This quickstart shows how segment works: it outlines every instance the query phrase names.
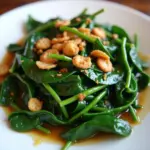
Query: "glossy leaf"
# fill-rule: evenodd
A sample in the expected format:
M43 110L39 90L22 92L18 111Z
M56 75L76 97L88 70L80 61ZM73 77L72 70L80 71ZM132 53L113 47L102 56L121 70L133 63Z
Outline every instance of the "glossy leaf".
M116 25L113 25L112 28L112 32L119 35L119 38L123 39L121 38L126 37L128 41L128 42L132 42L131 41L127 32L122 28Z
M92 137L93 136L97 133L100 132L105 132L117 134L123 136L128 136L130 135L132 130L131 127L128 122L127 122L123 120L110 115L100 115L96 117L95 117L89 121L85 122L84 123L80 125L75 128L74 128L63 134L62 135L63 138L68 141L74 141L83 139Z
M45 123L52 125L62 125L67 123L64 121L62 121L55 116L55 115L48 111L43 110L35 112L25 111L22 110L22 111L13 112L11 115L10 113L9 120L11 124L12 129L19 131L19 130L22 131L24 130L25 131L35 128L37 128L35 127L42 124ZM31 122L32 125L30 125L30 120Z
M23 92L22 93L21 100L23 100L25 105L27 106L28 104L29 99L34 97L35 92L35 88L31 81L28 79L24 77L22 77L18 74L17 73L13 73L13 77L14 75L19 81L20 88L21 88Z
M23 114L16 115L12 114L14 116L10 116L9 119L10 125L13 130L20 132L31 131L29 130L35 129L39 124L40 126L40 121L38 117L30 117L30 118Z
M15 78L11 76L8 76L3 82L1 87L0 94L0 105L9 106L11 105L11 103L16 101L19 95L18 90L18 84L16 82Z
M105 73L102 72L94 66L92 66L94 67L86 70L87 71L82 71L82 73L84 73L88 78L92 80L96 83L99 84L112 85L117 83L122 80L123 77L123 73L120 71L119 70L111 72Z
M132 101L137 95L138 90L137 81L133 74L132 74L130 86L129 88L125 88L125 84L124 81L122 81L117 84L116 85L116 92L115 90L116 96L116 100L114 101L115 105L121 106L126 104L128 101Z
M139 78L138 76L139 82L139 88L142 89L143 89L148 86L148 85L150 81L150 76L148 74L144 73L143 68L142 70L142 65L141 61L138 56L136 51L133 47L129 52L129 56L134 66L139 74Z
M52 85L52 86L58 95L63 96L71 96L79 93L83 91L84 89L82 85L80 76L76 75L72 75L68 77L56 84L57 83L53 84Z
M63 73L61 77L59 77L57 76L58 72L54 70L42 70L37 67L34 61L22 56L21 57L22 64L21 64L24 71L27 76L31 79L37 83L56 83L61 81L73 74L75 73L75 71L67 73Z

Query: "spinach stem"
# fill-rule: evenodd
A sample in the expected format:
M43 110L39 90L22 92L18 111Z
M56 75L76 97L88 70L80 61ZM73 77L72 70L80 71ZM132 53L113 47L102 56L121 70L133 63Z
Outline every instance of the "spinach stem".
M82 92L82 93L85 97L99 91L107 87L107 85L98 85L100 86L93 87L89 89ZM76 95L73 96L60 102L60 106L64 106L72 103L76 101L76 99L77 101L79 97L77 93Z
M15 57L12 65L10 69L9 70L10 73L13 73L14 72L16 68L17 58Z
M13 101L10 105L13 109L17 111L21 110Z
M45 128L40 125L39 125L35 128L47 134L50 134L51 133L50 130Z
M49 53L48 58L53 58L59 60L70 62L72 62L72 58L68 57L64 55L54 54L50 54Z
M96 16L104 12L106 10L102 9L100 10L99 10L91 15L90 16L89 18L93 19L91 20L95 19ZM82 23L81 27L86 28L87 26L86 19L83 24Z
M47 29L49 29L55 26L56 21L52 21L54 22L49 22L39 26L39 27L36 28L27 35L29 36L34 33L37 32L41 32Z
M131 104L129 107L129 111L131 115L133 120L137 122L140 122L140 120L139 116L136 115L136 111L135 110L132 106Z
M117 39L113 39L119 44L122 45L123 42L122 39L118 38ZM111 38L112 38L112 33L109 32L105 30L106 35ZM126 43L126 46L130 48L135 45L131 43Z
M52 21L54 22L48 22L41 25L33 30L22 38L24 45L26 40L26 39L32 35L33 33L37 32L41 32L47 29L49 29L55 26L56 21Z
M107 49L98 38L95 40L95 46L97 46L93 48L99 49L103 51L113 60L114 60L114 59L110 53Z
M91 15L90 18L93 19L98 15L104 12L105 10L106 9L102 9L100 10L99 10Z
M94 107L90 110L95 111L96 111L100 112L108 110L107 108L99 107L96 106Z
M126 48L126 43L127 39L125 38L123 38L123 42L121 47L121 51L123 58L122 62L124 62L124 65L127 72L126 79L126 83L125 87L128 88L130 87L131 78L132 72L128 62Z
M84 114L85 119L87 116L87 118L90 117L94 117L98 115L108 114L112 113L113 114L122 113L120 112L127 110L136 100L136 96L132 101L123 106L111 109L109 109L105 111L98 113L88 113Z
M97 38L94 38L77 30L76 28L66 27L68 26L64 26L60 27L60 30L63 31L67 31L73 33L83 39L91 43L94 43L96 39Z
M96 38L94 38L89 35L83 33L79 31L75 28L67 27L68 26L63 26L59 28L61 29L59 30L63 31L67 31L75 34L81 38L93 44L95 44L99 47L97 48L100 48L109 55L112 60L113 58L109 52L104 46L101 41Z
M61 105L61 100L57 93L55 92L49 84L44 84L43 82L43 85L45 88L52 96L60 106L62 112L67 119L69 116L67 111L65 107Z
M67 141L67 142L61 150L68 150L72 144L74 142L70 141Z
M104 91L101 92L89 105L81 111L72 117L68 122L70 123L74 121L80 117L84 114L86 113L100 101L106 94L107 93L105 89Z

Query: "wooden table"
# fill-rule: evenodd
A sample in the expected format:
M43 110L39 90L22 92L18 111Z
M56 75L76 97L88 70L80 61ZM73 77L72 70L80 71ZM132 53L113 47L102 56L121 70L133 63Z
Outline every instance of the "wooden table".
M118 3L126 5L134 8L147 14L150 15L150 0L110 0L108 1L118 2ZM10 10L23 5L29 3L37 1L38 0L0 0L0 14L2 14Z

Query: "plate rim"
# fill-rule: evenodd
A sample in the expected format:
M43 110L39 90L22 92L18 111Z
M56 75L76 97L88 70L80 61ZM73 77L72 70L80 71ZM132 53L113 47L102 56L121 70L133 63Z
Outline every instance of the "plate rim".
M84 2L86 1L90 3L91 2L95 3L95 1L100 3L113 5L119 8L120 6L120 9L123 9L123 11L130 11L130 13L135 15L140 18L142 18L150 23L150 16L147 15L137 10L127 6L113 2L108 1L104 1L92 0L91 1L85 0L72 0L72 1L79 2L79 3L84 1ZM70 1L68 0L60 0L62 1L58 0L55 1L53 0L50 1L40 1L31 3L21 6L20 6L9 11L1 15L0 14L0 19L3 18L8 18L6 17L11 16L11 13L15 13L15 11L19 11L25 8L26 9L28 8L26 7L31 7L32 4L34 8L36 6L34 5L39 5L45 3L58 3L58 2L62 3L68 1L69 1L71 4L71 0Z
M39 1L33 2L20 6L17 7L10 10L6 12L1 14L0 16L0 20L1 19L20 9L25 9L26 7L30 7L31 5L35 5L45 3L62 3L68 1L72 3L73 2L84 2L86 1L87 3L90 2L88 3L98 2L105 3L111 5L115 5L113 6L119 7L125 10L126 12L127 10L131 13L143 18L150 22L150 16L136 9L126 5L111 1L99 0L101 1L97 0L54 0L47 1L49 0L45 0L43 1Z

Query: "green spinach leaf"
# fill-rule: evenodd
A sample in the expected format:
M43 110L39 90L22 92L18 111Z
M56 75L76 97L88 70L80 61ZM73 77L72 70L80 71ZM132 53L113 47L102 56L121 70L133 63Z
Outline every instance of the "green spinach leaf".
M119 38L123 39L121 38L126 37L128 42L132 42L131 41L127 32L122 28L116 25L113 25L112 28L112 32L119 35Z
M19 81L20 88L22 89L22 94L21 98L24 102L24 103L27 107L29 99L34 97L35 91L35 87L30 80L24 77L22 77L18 74L16 73L11 74L16 77Z
M116 87L116 92L115 90L116 96L116 100L114 101L115 105L121 106L124 105L129 101L129 102L133 100L137 95L138 90L137 81L134 75L132 73L130 86L129 88L125 88L125 83L126 82L122 81L115 85Z
M29 33L35 29L36 28L43 24L43 23L36 20L31 16L29 14L27 22L25 24L26 31Z
M17 44L10 44L7 48L9 52L19 53L23 53L24 48L21 46Z
M48 124L56 126L57 125L61 125L66 124L66 122L61 120L56 117L58 116L56 116L50 112L45 110L38 111L36 112L25 111L21 110L23 111L19 111L13 112L14 113L10 114L9 119L9 121L13 123L10 123L14 126L12 127L20 128L19 126L17 127L17 124L20 124L21 127L23 125L23 123L22 116L24 116L23 118L25 118L25 122L27 119L27 121L30 120L39 120L38 123L38 125L45 123L49 123ZM25 123L24 126L28 125L28 123L24 122ZM18 123L22 120L22 123L22 124Z
M39 124L40 126L40 121L38 117L27 117L26 115L22 114L14 115L14 112L9 118L10 125L13 130L20 132L31 131L29 130L35 129Z
M148 85L150 81L150 76L148 74L144 73L143 69L142 68L142 64L139 58L135 49L136 48L132 48L129 52L129 56L132 62L132 63L136 69L136 72L139 73L138 78L138 82L139 80L138 84L140 89L143 89L148 86Z
M90 79L92 80L97 84L99 84L112 85L117 83L123 79L123 73L121 71L117 70L112 72L104 73L102 72L94 66L93 67L84 71L83 69L81 72Z
M97 133L100 132L105 132L117 134L123 136L128 136L130 135L132 130L131 127L128 122L127 122L123 120L110 115L101 115L94 117L92 120L85 122L84 123L80 125L75 128L74 128L63 134L62 135L63 138L68 141L74 141L83 139L92 137L93 136Z
M15 78L11 76L9 76L3 81L2 86L0 92L0 105L9 106L11 105L11 103L15 102L17 99L19 95L18 90L18 84L16 82Z
M54 70L42 70L37 67L34 61L22 56L21 57L22 64L21 64L24 71L27 76L31 79L37 83L56 83L61 81L68 77L76 72L76 71L71 72L67 73L63 73L61 77L59 77L57 76L58 72Z
M83 91L84 89L82 85L80 76L78 75L72 75L68 77L58 83L52 84L52 86L58 95L63 96L71 96L79 93Z

